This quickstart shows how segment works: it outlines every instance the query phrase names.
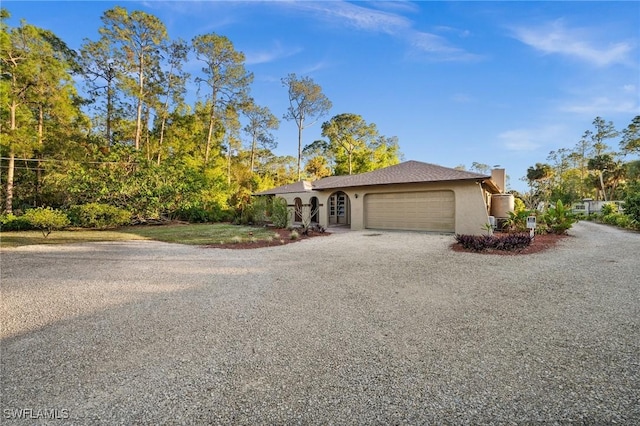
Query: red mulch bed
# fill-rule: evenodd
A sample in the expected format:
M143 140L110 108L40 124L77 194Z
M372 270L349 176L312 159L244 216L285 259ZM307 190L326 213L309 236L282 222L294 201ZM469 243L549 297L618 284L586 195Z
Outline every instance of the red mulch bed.
M508 251L492 249L480 252L476 252L466 249L456 242L451 245L451 249L456 252L466 252L482 254L488 254L509 256L516 255L523 255L539 253L554 247L558 242L566 238L570 238L570 236L566 234L559 235L557 234L545 234L543 235L536 235L530 245L522 250L514 251Z
M272 229L274 237L272 241L261 240L253 242L245 241L237 243L215 244L209 244L205 247L212 248L237 249L251 249L267 247L280 246L301 241L312 238L322 236L328 236L332 234L328 232L321 233L310 229L307 235L302 234L300 230L295 231L300 235L295 239L290 238L292 230L276 228ZM275 233L279 234L280 238L275 238Z

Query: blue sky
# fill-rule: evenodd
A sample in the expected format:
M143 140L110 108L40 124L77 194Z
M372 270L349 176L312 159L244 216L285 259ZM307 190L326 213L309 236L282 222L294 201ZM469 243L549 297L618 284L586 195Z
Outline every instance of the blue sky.
M171 38L190 40L195 36L213 32L228 37L246 56L246 68L254 74L252 97L281 119L288 106L287 93L280 80L290 73L313 78L334 105L329 114L303 132L304 145L321 138L320 123L340 113L355 113L377 126L381 135L398 137L404 160L416 160L453 167L477 162L506 168L512 189L523 191L528 187L521 180L529 166L545 161L550 150L573 147L598 115L621 129L640 113L640 2L438 2L248 1L117 2L99 1L46 1L4 1L2 5L12 13L12 26L21 19L54 32L72 48L79 48L85 38L97 40L101 13L116 5L153 14L164 22ZM279 155L297 155L297 129L294 123L283 120L276 134ZM197 75L200 65L193 57L186 70ZM191 87L191 96L196 97L196 86ZM609 142L617 150L618 140Z

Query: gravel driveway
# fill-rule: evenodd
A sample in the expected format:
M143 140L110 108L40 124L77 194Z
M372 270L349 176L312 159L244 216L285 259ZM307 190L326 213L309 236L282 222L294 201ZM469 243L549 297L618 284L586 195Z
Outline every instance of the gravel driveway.
M96 424L434 424L640 424L640 235L582 221L552 251L526 256L502 256L455 253L448 249L454 237L416 233L364 231L337 234L278 247L241 251L203 248L144 241L56 246L35 246L2 251L1 348L1 423L37 424L49 416L61 418L53 423Z

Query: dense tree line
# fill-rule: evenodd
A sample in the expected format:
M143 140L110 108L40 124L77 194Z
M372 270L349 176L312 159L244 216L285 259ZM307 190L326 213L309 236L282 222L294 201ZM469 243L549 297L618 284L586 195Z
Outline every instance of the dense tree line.
M613 123L597 116L593 121L593 129L586 130L582 136L572 148L562 148L550 152L547 158L548 163L538 163L528 168L526 179L530 187L529 193L522 195L532 208L540 202L549 202L560 200L567 204L588 198L607 201L622 200L640 193L640 161L636 159L640 151L640 116L636 116L624 129L618 131ZM617 141L618 150L614 150L608 141Z
M281 117L295 122L298 127L298 156L278 156L272 151L278 146L274 134L281 122L267 106L256 104L251 95L252 73L245 68L245 58L227 37L213 33L194 36L190 41L171 39L162 21L148 13L116 7L104 12L96 40L86 39L78 51L72 50L53 33L23 21L16 27L8 26L9 11L1 9L0 63L2 68L0 97L1 175L4 213L44 206L65 209L95 203L126 209L140 219L166 217L197 217L204 220L223 220L241 211L254 192L303 179L371 170L399 162L401 156L396 138L379 135L375 127L356 114L339 114L322 125L324 141L303 145L303 130L328 114L333 105L313 79L290 74L282 79L283 97L289 95L290 106ZM197 76L186 73L183 66L194 57L202 66ZM191 83L198 85L198 97L189 105L187 89Z

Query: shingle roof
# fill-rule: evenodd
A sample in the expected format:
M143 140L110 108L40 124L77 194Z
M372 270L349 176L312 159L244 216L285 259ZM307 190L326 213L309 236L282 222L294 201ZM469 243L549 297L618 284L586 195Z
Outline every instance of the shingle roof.
M417 161L407 161L402 163L373 171L355 175L326 177L314 182L303 181L274 188L254 195L274 195L287 193L306 192L313 190L319 190L378 185L450 181L490 179L490 176Z
M416 161L408 161L399 164L361 174L348 176L336 176L340 179L325 178L313 183L313 189L326 189L378 185L409 183L436 182L447 181L468 180L489 179L491 176L466 171L449 168L433 164Z
M311 191L313 188L311 182L307 181L300 181L295 183L285 185L268 190L264 191L254 194L255 195L274 195L288 193L295 193Z

